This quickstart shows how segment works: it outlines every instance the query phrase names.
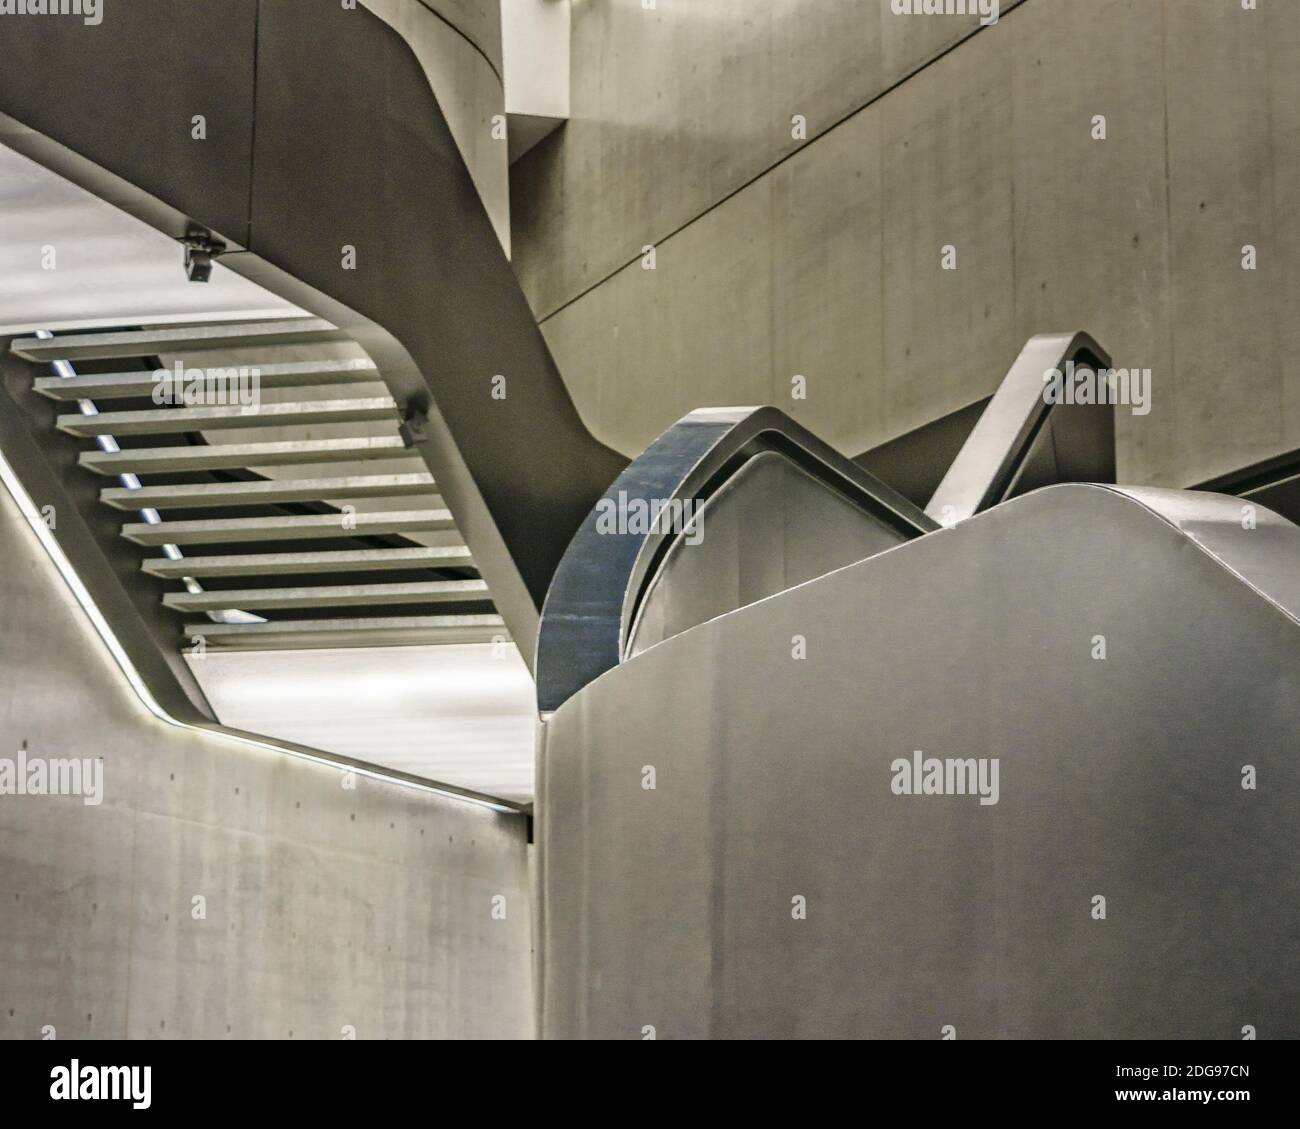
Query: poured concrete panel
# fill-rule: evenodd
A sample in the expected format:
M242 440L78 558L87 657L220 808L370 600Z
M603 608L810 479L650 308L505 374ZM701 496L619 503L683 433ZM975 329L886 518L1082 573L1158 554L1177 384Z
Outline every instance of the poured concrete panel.
M698 406L770 401L773 395L770 245L766 235L771 223L771 180L764 180L736 199L733 206L710 213L695 226L690 244L670 240L655 251L655 269L645 269L640 261L591 294L592 302L543 324L548 345L557 357L570 391L598 438L617 449L636 442L638 451L682 415L675 406L688 401ZM584 358L583 364L567 363L578 355ZM585 410L603 404L594 414Z
M359 1037L527 1037L532 1031L527 847L523 819L364 778L345 790L340 772L164 725L141 706L5 493L0 498L4 625L0 638L0 756L13 759L24 741L31 757L103 758L103 803L87 807L79 796L0 795L0 1037L37 1039L51 1025L60 1037L341 1038L346 1025ZM505 920L492 917L495 896L505 897ZM194 917L195 896L206 899L204 919Z
M1023 343L1014 329L1013 190L1010 156L1014 109L1010 92L1011 58L1007 38L1012 16L1006 22L977 35L912 82L908 82L866 112L880 114L882 124L884 341L882 361L873 378L886 386L886 418L859 417L856 450L913 429L993 391ZM1006 362L989 364L992 357L1007 357Z
M492 0L417 0L417 3L437 14L475 47L499 76L503 70L501 12L500 5Z
M804 118L807 139L815 137L980 27L978 16L895 16L889 0L661 0L650 10L638 0L593 0L573 6L571 118L562 133L538 146L512 168L513 210L519 247L515 265L537 316L545 317L635 257L645 243L660 241L807 143L794 135L793 117Z
M1300 122L1295 103L1272 105L1273 80L1298 61L1270 58L1270 26L1300 21L1300 8L1274 6L1273 18L1231 6L1165 4L1171 275L1171 296L1177 357L1176 385L1161 403L1161 423L1194 449L1184 460L1193 479L1202 481L1278 453L1285 443L1276 323L1290 318L1295 294L1287 296L1285 312L1278 304L1284 267L1275 234L1273 160L1294 143L1274 137L1274 122L1280 120L1294 130ZM1244 245L1257 246L1261 263L1257 271L1242 270Z
M851 447L850 437L841 432L845 422L884 416L887 409L887 389L877 376L883 360L885 341L884 278L880 268L883 212L881 130L880 115L861 114L819 140L818 160L788 160L770 173L771 197L772 382L768 399L828 441ZM795 399L794 376L804 376L803 399Z
M8 19L4 29L4 48L12 57L41 61L44 81L26 82L9 75L0 91L6 115L50 138L80 137L79 155L107 169L139 169L136 187L166 202L185 216L198 218L224 238L246 246L252 231L247 205L252 178L250 162L255 75L254 55L260 0L196 0L188 5L185 22L175 20L171 0L137 0L129 4L109 5L98 25L66 19ZM69 97L59 90L58 79L75 74L78 94ZM173 215L165 218L167 234L181 235L185 227ZM195 139L196 117L203 118L204 137Z
M885 92L826 134L784 154L733 195L715 195L667 239L654 235L665 219L624 195L614 173L633 169L653 202L708 198L709 168L695 150L701 116L659 110L662 136L678 139L675 160L646 166L609 140L619 93L684 64L652 36L633 39L635 13L596 3L576 26L611 43L644 44L600 77L599 117L540 148L531 175L564 191L538 203L536 222L517 230L517 262L542 316L543 327L584 419L600 438L633 456L672 420L703 404L752 402L762 372L770 372L769 400L853 456L987 398L1031 335L1085 327L1113 354L1117 367L1151 369L1151 413L1116 413L1119 479L1184 487L1300 446L1300 392L1292 311L1300 293L1296 139L1300 126L1300 7L1273 4L1252 12L1213 0L1028 0L1004 11L998 25L929 41L950 18L890 16L879 69ZM646 320L644 305L624 303L635 263L602 280L601 248L657 240L660 264L670 264L674 316ZM719 25L714 52L754 50L750 25L733 19L725 50ZM573 269L584 282L568 291L546 273ZM808 400L791 402L789 380L806 375ZM1258 248L1259 270L1241 270L1246 243ZM957 248L957 271L939 268L944 245ZM749 305L767 291L773 304L758 315ZM810 22L835 27L832 4ZM812 31L783 31L790 50ZM1092 138L1098 115L1106 118L1106 140ZM575 52L575 97L586 77ZM863 41L845 35L843 52L860 51ZM561 306L536 302L552 289ZM617 213L606 231L598 212Z
M1172 426L1177 398L1175 379L1165 144L1165 60L1162 56L1164 16L1160 5L1110 0L1076 5L1030 3L1006 23L1013 40L1015 226L1013 233L1016 335L1023 340L1049 326L1082 325L1113 354L1116 367L1152 368L1153 414L1140 419L1124 408L1115 415L1124 481L1174 481L1177 436ZM1096 116L1104 117L1105 140L1094 140ZM1098 21L1110 30L1099 37Z
M1273 299L1276 309L1289 311L1275 322L1278 346L1277 369L1281 382L1281 415L1284 437L1300 436L1300 321L1289 315L1290 296L1300 293L1300 144L1300 124L1289 113L1270 111L1271 157L1270 185L1273 204L1273 251L1276 260L1278 287ZM1289 9L1271 6L1267 12L1267 56L1270 66L1270 107L1289 108L1300 104L1300 20L1289 18Z

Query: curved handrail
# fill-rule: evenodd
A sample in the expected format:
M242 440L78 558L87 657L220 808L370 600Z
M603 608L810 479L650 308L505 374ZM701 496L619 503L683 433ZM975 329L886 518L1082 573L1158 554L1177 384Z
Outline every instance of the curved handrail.
M1095 371L1110 368L1110 356L1087 332L1037 335L1028 341L997 390L926 507L927 514L949 526L1025 491L1025 479L1034 460L1040 456L1046 461L1068 457L1078 464L1072 477L1083 481L1114 482L1113 416L1104 404L1081 425L1078 410L1067 415L1076 425L1068 438L1049 453L1040 440L1054 418L1068 418L1044 394L1046 374L1074 365Z
M937 529L938 525L902 496L815 437L776 408L707 408L690 413L652 443L618 478L583 523L558 568L544 606L534 667L540 713L550 713L584 686L622 661L639 609L660 561L681 532L656 522L646 533L632 530L612 536L600 529L601 512L625 499L662 503L691 502L694 511L722 488L750 460L762 452L777 451L867 514L909 539Z

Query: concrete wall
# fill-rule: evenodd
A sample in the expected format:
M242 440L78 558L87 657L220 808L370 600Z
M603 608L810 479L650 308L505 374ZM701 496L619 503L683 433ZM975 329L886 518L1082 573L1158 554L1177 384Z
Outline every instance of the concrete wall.
M0 796L0 1037L37 1039L48 1025L62 1038L338 1038L349 1024L358 1038L527 1037L532 1032L528 855L522 818L362 779L353 792L343 789L339 772L208 736L185 733L153 719L135 697L9 497L0 490L0 757L13 758L24 741L30 757L102 757L103 804L87 807L79 797ZM194 896L206 898L206 920L191 916ZM506 920L493 918L494 896L505 896Z
M774 402L852 457L990 394L1031 334L1080 328L1093 332L1122 365L1153 369L1153 411L1143 418L1120 412L1117 441L1121 481L1185 486L1300 445L1300 395L1293 310L1300 298L1297 133L1300 129L1300 6L1266 3L1249 12L1234 0L1021 0L987 28L975 17L893 15L888 0L661 0L649 11L636 0L594 0L574 7L572 121L512 167L515 265L585 421L602 440L630 455L697 405ZM1259 270L1242 271L1242 245L1258 247ZM807 377L807 400L791 400L791 376ZM943 246L957 248L957 270L940 269ZM643 245L656 244L656 270L641 269ZM791 137L794 114L807 118L807 141ZM1093 140L1093 116L1106 115L1107 140Z
M500 10L498 3L473 0L364 0L366 6L402 34L420 61L507 255L511 250L507 141L493 136L493 116L505 115Z

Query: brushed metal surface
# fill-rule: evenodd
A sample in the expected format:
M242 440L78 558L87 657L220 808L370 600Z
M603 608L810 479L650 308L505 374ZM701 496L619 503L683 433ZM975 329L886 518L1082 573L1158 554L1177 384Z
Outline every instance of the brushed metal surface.
M1094 371L1111 367L1110 356L1086 333L1038 335L1030 339L1008 372L926 507L927 515L942 524L952 524L1016 495L1058 481L1113 482L1115 471L1113 408L1108 405L1049 404L1045 397L1045 375L1071 364Z
M630 522L611 531L605 528L607 517L629 511L629 503L658 509L667 501L697 507L715 495L748 461L770 451L809 473L846 503L834 515L852 525L865 526L896 543L935 529L937 525L912 503L836 452L776 408L699 408L664 433L617 479L583 523L560 564L545 601L534 666L540 713L552 711L582 687L622 660L656 570L677 539L687 534L664 521L642 530ZM857 537L827 532L817 547L824 570L848 563L842 551ZM735 545L723 539L723 552L714 558L710 542L703 545L703 568L721 578L736 568ZM768 515L762 527L775 544L784 539L786 528L780 513ZM726 600L709 598L695 605L691 614L706 615L726 610ZM759 555L766 557L778 550L770 546Z
M938 1037L951 1024L960 1038L1240 1038L1243 1024L1282 1038L1300 1034L1299 828L1300 528L1272 516L1243 528L1238 498L1063 484L1015 499L944 530L691 629L608 671L550 717L540 747L543 1027L546 1037L640 1038L649 1024L659 1037ZM894 795L892 763L917 751L938 758L998 758L999 803L987 806L971 795ZM1242 789L1245 765L1256 768L1258 788ZM806 658L792 656L793 635L807 637Z
M628 634L624 655L629 658L686 629L829 572L904 543L909 538L872 516L781 455L768 450L752 457L699 509L693 533L675 538L647 587Z

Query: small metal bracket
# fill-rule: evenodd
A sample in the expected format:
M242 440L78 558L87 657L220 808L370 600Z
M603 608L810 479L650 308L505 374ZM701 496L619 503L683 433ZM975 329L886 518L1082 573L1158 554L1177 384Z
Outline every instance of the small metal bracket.
M212 273L213 260L227 249L227 244L212 237L209 233L199 230L191 230L181 241L185 249L184 267L190 282L205 283L209 281Z
M428 422L428 416L426 412L417 408L409 408L399 428L399 434L405 446L411 448L425 441L428 436L427 428Z

